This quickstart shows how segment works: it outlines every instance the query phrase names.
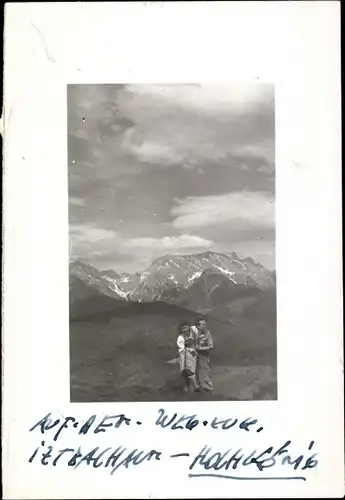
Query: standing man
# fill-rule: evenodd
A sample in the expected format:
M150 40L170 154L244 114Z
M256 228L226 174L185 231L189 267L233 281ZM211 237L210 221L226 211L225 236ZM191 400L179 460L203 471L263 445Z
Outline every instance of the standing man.
M210 358L211 352L214 346L212 337L207 327L206 321L203 319L198 319L196 323L197 328L198 332L196 342L197 361L196 364L196 373L197 383L201 391L212 391L213 387L211 379L210 364Z

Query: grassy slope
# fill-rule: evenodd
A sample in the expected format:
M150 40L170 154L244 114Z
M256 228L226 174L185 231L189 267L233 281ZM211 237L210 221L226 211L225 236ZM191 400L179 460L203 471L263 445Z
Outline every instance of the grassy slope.
M151 304L129 304L116 310L111 310L106 314L95 314L73 320L70 325L71 401L137 401L182 400L185 396L181 395L178 364L168 364L167 361L176 357L176 348L177 326L181 320L193 321L196 314L182 308L161 303ZM206 397L217 400L276 399L276 339L275 296L274 292L262 295L255 303L248 303L244 313L239 307L239 313L232 318L231 323L210 318L208 322L215 344L212 360L212 376L216 392ZM195 394L194 399L206 399L205 395Z

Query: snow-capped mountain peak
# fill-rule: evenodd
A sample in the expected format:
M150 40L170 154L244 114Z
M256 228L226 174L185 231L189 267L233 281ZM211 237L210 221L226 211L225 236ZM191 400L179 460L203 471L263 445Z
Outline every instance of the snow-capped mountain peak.
M199 302L213 295L221 297L236 294L236 290L256 288L265 290L275 286L275 274L250 258L241 259L234 253L219 253L208 251L201 254L179 255L169 255L158 258L144 272L126 273L119 274L114 271L99 271L91 266L81 263L72 263L71 268L71 274L82 280L87 286L95 288L105 294L121 300L141 302L163 301L188 305L190 301Z
M236 281L230 277L235 275L235 272L230 271L214 264L214 267L218 269L223 274L229 278L232 282L236 284Z
M140 283L143 283L145 280L146 282L147 276L150 274L146 271L145 271L141 273L140 279Z
M174 275L171 275L167 278L172 281L177 285L179 284Z
M116 282L116 280L114 280L108 277L104 276L104 278L112 284L108 286L112 289L110 290L114 291L117 294L122 298L126 300L128 300L128 294L129 296L130 292L125 292L121 289L119 287Z
M194 273L193 272L192 277L191 275L188 279L188 282L191 283L196 279L200 277L202 275L202 271L198 271Z

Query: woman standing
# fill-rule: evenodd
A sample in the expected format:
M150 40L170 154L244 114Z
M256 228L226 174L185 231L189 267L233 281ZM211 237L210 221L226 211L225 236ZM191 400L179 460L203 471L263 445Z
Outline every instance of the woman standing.
M179 354L180 370L181 376L183 377L184 383L183 392L194 392L196 389L196 381L195 377L196 369L196 363L195 336L188 323L185 322L180 325L180 333L177 340L177 346Z

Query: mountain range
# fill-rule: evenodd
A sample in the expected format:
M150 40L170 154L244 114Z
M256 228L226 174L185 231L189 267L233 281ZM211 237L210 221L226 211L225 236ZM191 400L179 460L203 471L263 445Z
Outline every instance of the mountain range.
M214 310L223 310L223 314L227 315L227 305L232 301L241 297L246 297L250 302L250 297L257 297L261 293L275 288L275 272L269 270L251 258L240 259L235 252L227 253L207 252L191 255L168 255L158 258L144 271L131 274L127 273L118 273L113 270L98 270L92 266L78 261L70 263L70 307L73 314L81 303L84 309L87 304L95 312L100 302L100 309L119 307L127 302L138 303L163 302L169 304L174 304L201 313L208 313Z

